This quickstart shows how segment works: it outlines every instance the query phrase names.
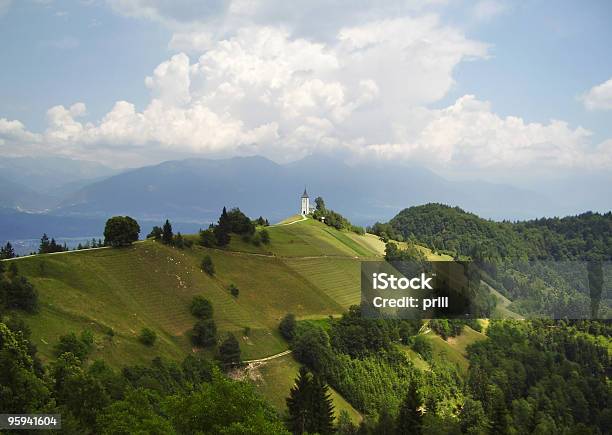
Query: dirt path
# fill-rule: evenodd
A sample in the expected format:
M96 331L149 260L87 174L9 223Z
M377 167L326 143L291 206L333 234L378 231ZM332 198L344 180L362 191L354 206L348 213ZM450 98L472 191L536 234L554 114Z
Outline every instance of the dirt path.
M270 227L281 226L285 226L290 225L301 222L302 222L308 219L305 217L307 216L301 215L301 219L287 223L282 223L270 225Z
M256 363L269 361L292 353L292 351L291 350L287 350L280 353L274 355L259 359L249 360L241 361L244 363Z

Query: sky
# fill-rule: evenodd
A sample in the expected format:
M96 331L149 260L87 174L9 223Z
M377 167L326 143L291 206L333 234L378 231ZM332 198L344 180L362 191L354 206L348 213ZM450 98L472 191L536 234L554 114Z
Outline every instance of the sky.
M378 160L423 165L438 172L496 182L520 178L545 179L564 173L608 173L612 172L612 3L608 1L482 0L327 1L191 0L0 0L0 156L61 156L100 162L120 169L193 156L216 158L243 155L262 155L282 163L317 153L341 155L347 162Z

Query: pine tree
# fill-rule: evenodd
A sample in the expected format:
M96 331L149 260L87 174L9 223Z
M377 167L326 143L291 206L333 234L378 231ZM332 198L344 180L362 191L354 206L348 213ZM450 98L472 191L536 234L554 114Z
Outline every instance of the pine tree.
M162 234L162 242L167 244L171 244L173 240L173 235L172 226L169 221L168 218L163 225Z
M310 414L311 418L307 425L308 432L313 433L318 433L322 435L334 433L334 405L330 394L328 385L318 376L314 376L312 382L311 391L310 406L311 410Z
M215 236L217 245L220 246L225 246L229 243L230 239L230 234L231 224L227 212L226 207L223 207L222 213L219 219L217 227L216 225L213 231Z
M289 430L293 433L299 435L303 434L306 430L308 421L310 417L309 406L310 402L312 382L310 373L305 367L301 367L297 379L296 377L295 385L291 388L289 397L286 400L288 411L288 418L287 425Z
M415 435L422 434L422 415L419 409L422 404L422 399L418 391L416 383L412 382L409 388L406 396L402 404L401 404L398 418L397 431L398 434Z
M13 248L10 242L7 242L5 246L1 248L0 249L0 259L8 259L13 258L15 257L15 253Z
M45 232L41 238L38 254L44 254L49 252L50 244L49 238L48 237L46 233Z

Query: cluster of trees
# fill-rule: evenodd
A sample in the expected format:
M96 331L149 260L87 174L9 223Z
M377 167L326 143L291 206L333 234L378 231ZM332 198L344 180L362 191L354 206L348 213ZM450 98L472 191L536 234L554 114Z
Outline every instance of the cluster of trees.
M30 332L22 322L4 319L0 326L0 410L13 413L56 413L62 415L62 430L66 433L93 434L120 434L135 433L162 434L215 434L260 433L289 434L276 412L260 398L250 384L229 380L209 361L190 355L180 364L156 358L148 365L126 367L118 373L102 361L96 361L86 364L87 354L81 352L82 339L72 335L55 348L61 354L47 366L42 365L36 354L36 349L29 341ZM81 353L79 358L74 352Z
M455 410L461 398L461 379L455 366L432 363L432 372L422 372L415 369L413 365L397 347L397 343L411 343L419 329L420 322L404 320L371 320L362 317L359 307L353 307L340 319L331 319L324 325L320 322L296 322L291 314L284 317L279 327L283 336L290 339L294 356L317 375L322 377L367 417L361 430L365 433L402 433L411 418L422 419L422 406L431 410L424 425L437 425L439 415L445 415Z
M45 232L41 238L39 247L38 254L44 254L58 252L63 252L68 250L66 244L61 245L56 242L54 238L49 239L49 238Z
M323 198L319 196L315 200L315 210L312 214L312 218L323 221L327 225L335 228L338 230L345 230L352 231L358 234L364 234L365 232L362 227L353 225L350 221L340 214L330 209L327 209Z
M612 412L610 406L612 394L609 383L610 357L605 343L565 322L524 322L507 321L492 321L487 332L489 339L475 343L468 348L470 363L467 391L470 400L464 404L464 412L468 406L471 416L466 429L475 433L480 428L495 433L575 433L588 434L607 433L612 425Z
M191 334L192 343L197 346L204 347L212 347L216 345L218 340L217 327L213 317L214 310L211 301L200 295L196 295L192 300L190 307L191 314L198 319L193 328ZM218 350L218 359L225 365L241 363L241 352L239 343L235 336L230 333L220 344Z
M181 249L185 248L189 248L193 245L193 241L189 239L184 238L182 234L179 232L176 234L173 233L173 229L170 221L167 219L162 227L156 226L153 227L151 232L147 236L147 238L152 238L156 240L160 241L165 244Z
M612 212L603 214L588 212L580 215L561 218L549 218L520 222L497 222L483 219L458 207L452 207L441 204L429 204L404 209L386 224L377 223L368 229L379 236L398 240L400 236L405 240L411 239L441 252L445 252L455 256L459 254L468 256L477 261L496 261L508 259L537 260L584 260L599 259L608 261L612 259Z
M76 250L88 249L93 248L97 248L104 247L104 244L101 239L95 240L97 239L93 238L91 240L84 243L79 243L77 246Z
M601 299L602 285L592 285L598 281L596 274L602 275L602 264L612 259L612 213L601 214L588 212L581 215L562 218L541 219L523 222L492 222L457 208L438 204L427 205L405 209L387 223L373 225L372 230L383 236L399 232L403 238L451 255L456 259L472 259L482 274L482 279L514 301L511 309L526 316L543 315L559 318L609 317L612 311L607 301ZM589 276L579 273L580 266L570 264L566 261L586 262ZM392 250L390 257L397 257L397 250Z
M265 228L257 229L258 226L263 227L270 225L268 220L261 217L253 221L249 218L238 208L234 208L229 211L224 207L216 225L212 225L206 230L200 232L200 245L207 247L223 247L228 245L231 239L231 235L235 234L241 237L244 242L251 243L257 246L270 243L270 238L269 233Z
M38 307L38 294L33 285L29 282L27 278L19 273L17 266L15 262L0 262L0 315L6 310L11 310L15 309L33 313L37 311Z
M0 260L15 258L16 256L14 249L11 243L7 242L4 246L0 247Z

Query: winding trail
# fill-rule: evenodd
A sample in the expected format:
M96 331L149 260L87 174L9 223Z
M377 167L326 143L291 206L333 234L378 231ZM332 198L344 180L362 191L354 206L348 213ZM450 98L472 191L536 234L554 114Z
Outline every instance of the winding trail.
M287 350L274 355L259 359L247 360L241 361L244 363L255 363L264 362L279 358L281 357L292 353L292 350Z

